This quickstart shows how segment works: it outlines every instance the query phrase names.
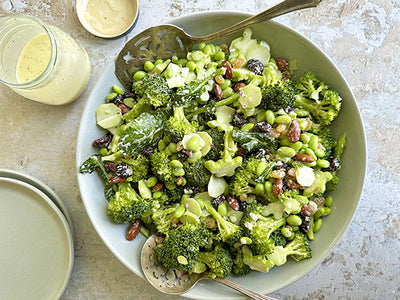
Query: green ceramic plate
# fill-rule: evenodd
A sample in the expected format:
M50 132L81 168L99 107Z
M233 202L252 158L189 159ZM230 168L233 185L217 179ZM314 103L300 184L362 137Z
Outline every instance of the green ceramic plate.
M0 299L58 299L64 291L70 277L73 265L73 240L69 225L63 214L49 197L35 187L22 181L3 177L0 181L0 234L1 238L0 249Z
M273 57L283 57L297 63L297 70L293 77L298 77L306 71L313 71L341 94L343 101L343 107L340 115L333 126L333 133L338 137L345 131L347 132L348 144L342 159L343 166L339 173L341 181L337 190L332 194L334 201L331 214L324 219L324 223L311 245L314 256L310 259L296 263L291 261L282 266L273 268L268 274L253 272L246 276L230 278L235 282L258 292L265 294L271 293L289 285L309 272L322 261L339 241L351 221L356 210L360 199L366 172L366 146L363 125L356 101L347 82L339 70L329 58L314 44L308 39L291 29L277 22L269 21L252 27L254 37L265 40L270 44ZM106 201L103 195L104 188L100 180L95 174L89 175L78 174L78 178L83 201L93 225L107 246L125 265L143 279L139 258L141 249L145 239L141 236L129 243L125 240L126 226L112 224L105 212ZM97 152L89 143L104 134L96 125L94 112L100 104L104 103L104 97L109 93L111 85L119 83L114 74L114 63L112 62L99 79L89 98L82 117L78 138L77 151L77 165L79 166L87 157ZM193 35L202 35L217 31L249 16L247 13L218 11L193 14L175 19L169 22L184 28ZM240 294L223 286L211 281L204 281L183 296L199 299L244 299ZM239 32L218 41L228 42L243 33Z

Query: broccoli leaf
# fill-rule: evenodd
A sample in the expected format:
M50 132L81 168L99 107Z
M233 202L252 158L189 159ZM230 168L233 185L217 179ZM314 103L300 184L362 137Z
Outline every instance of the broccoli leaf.
M256 149L262 148L266 148L272 152L275 152L277 149L277 142L266 133L249 131L242 131L238 129L234 129L232 133L233 139L241 145L241 147L250 152Z
M118 143L118 151L127 156L133 156L139 153L144 147L149 146L154 146L162 138L163 130L163 119L162 115L154 115L148 112L144 112L138 117L127 124L127 127L124 133L121 137Z

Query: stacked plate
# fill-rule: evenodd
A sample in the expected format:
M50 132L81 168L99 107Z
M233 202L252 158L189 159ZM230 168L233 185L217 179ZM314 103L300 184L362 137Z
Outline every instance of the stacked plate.
M47 186L36 178L11 170L0 169L0 295L0 299L58 299L63 293L67 285L72 271L74 254L71 219L64 205L58 196Z

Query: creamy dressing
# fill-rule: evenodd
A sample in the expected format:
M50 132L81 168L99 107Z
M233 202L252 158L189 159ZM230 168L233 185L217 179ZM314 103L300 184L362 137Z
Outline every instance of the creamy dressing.
M88 0L85 8L84 17L85 21L96 31L101 34L112 36L118 35L124 33L131 25L136 15L137 5L135 1L131 0Z
M26 45L23 49L18 60L17 67L17 78L18 82L22 83L30 81L38 77L44 71L48 64L50 60L51 54L51 47L50 40L47 34L41 34L31 39Z

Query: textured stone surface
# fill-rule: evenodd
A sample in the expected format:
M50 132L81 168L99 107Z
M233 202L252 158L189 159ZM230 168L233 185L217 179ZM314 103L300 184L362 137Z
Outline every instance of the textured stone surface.
M323 262L305 277L272 295L281 299L400 299L400 280L398 276L400 268L400 171L400 153L398 139L398 131L400 127L400 3L395 0L325 0L315 9L294 13L277 19L308 37L325 51L334 61L347 79L357 99L364 120L368 144L369 158L367 179L358 210L351 225L340 242ZM4 86L0 86L0 167L23 171L37 177L49 185L63 200L72 216L75 229L75 265L71 280L62 299L175 299L157 292L118 261L106 247L93 229L80 198L75 173L75 159L76 139L81 113L91 89L105 67L129 38L149 26L189 13L210 10L235 10L256 13L279 1L198 0L194 1L174 0L140 0L140 15L136 26L127 36L112 40L104 40L92 36L81 27L75 13L75 1L0 0L0 17L14 13L24 13L36 16L49 23L59 26L80 42L88 52L92 62L92 72L87 90L77 101L63 107L51 107L22 98Z

